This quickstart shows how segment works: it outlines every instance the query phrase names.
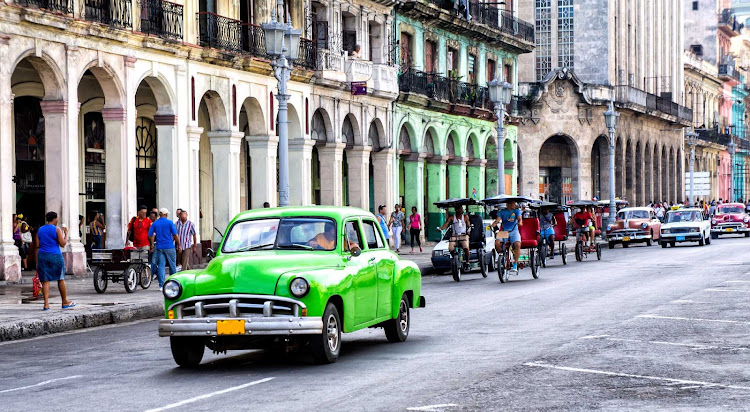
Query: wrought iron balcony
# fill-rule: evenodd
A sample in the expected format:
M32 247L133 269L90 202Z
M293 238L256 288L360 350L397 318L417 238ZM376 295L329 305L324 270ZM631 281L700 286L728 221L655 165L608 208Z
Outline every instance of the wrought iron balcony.
M735 68L734 63L729 63L725 64L718 64L718 75L721 80L734 80L738 82L740 81L740 73Z
M471 20L476 23L485 25L522 40L533 43L534 41L534 25L524 21L514 16L512 12L498 8L499 2L492 2L468 1L469 13ZM459 18L465 18L465 13L463 7L463 3L458 2L458 10L452 0L423 0L442 9L452 11L458 11Z
M73 14L73 0L17 0L17 4L27 7L32 7L67 14Z
M294 64L309 70L315 70L317 61L317 51L316 42L312 40L302 38L300 39L299 54L298 58Z
M86 20L120 28L132 28L132 0L84 0L84 11Z
M625 85L621 86L615 86L615 101L620 104L630 106L637 110L648 112L657 111L667 115L674 116L681 121L692 122L693 114L692 109L686 107L672 101L671 98L663 97L646 92L632 86Z
M416 70L410 70L401 74L398 79L399 91L403 93L411 93L423 95L430 99L443 102L488 110L492 110L493 106L489 98L489 93L486 87L459 81L452 80L436 74L430 74Z
M200 46L219 49L238 53L242 51L242 22L237 20L218 15L214 13L206 12L200 12L196 14L199 34L198 41Z
M183 6L178 4L163 0L141 0L140 21L140 31L145 34L151 35L152 34L164 38L179 40L183 40L183 30L184 26L183 13Z
M732 9L724 9L718 16L718 25L719 29L726 31L730 36L734 36L739 35L744 26L742 23L738 22L736 18Z
M269 58L266 51L265 44L265 37L264 32L260 26L252 24L244 23L242 26L242 51L251 55L252 56L267 59Z

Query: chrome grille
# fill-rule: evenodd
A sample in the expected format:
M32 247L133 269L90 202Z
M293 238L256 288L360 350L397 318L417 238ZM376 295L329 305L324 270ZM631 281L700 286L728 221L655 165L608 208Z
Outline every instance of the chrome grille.
M222 318L235 317L239 318L256 317L298 317L305 305L301 302L288 298L265 295L241 295L210 295L193 297L171 305L169 309L174 311L175 319L206 318Z
M670 231L670 233L678 234L685 233L691 233L689 232L693 229L689 228L672 228L674 229L669 229Z
M725 223L718 223L716 226L723 229L724 228L733 228L737 229L742 227L742 224L738 222L729 222Z

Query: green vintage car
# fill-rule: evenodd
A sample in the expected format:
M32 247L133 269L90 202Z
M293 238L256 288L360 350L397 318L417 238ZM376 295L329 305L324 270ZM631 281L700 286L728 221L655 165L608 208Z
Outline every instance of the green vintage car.
M205 269L185 271L170 276L164 285L166 319L159 321L159 336L170 337L172 355L177 364L184 367L193 367L201 362L206 347L216 352L239 349L262 348L284 345L308 347L317 363L333 363L340 353L342 332L351 332L369 327L383 327L389 342L401 342L407 339L410 325L409 309L426 306L422 295L420 270L413 262L401 259L389 250L376 218L370 213L357 208L312 206L253 210L241 213L231 222L215 256Z

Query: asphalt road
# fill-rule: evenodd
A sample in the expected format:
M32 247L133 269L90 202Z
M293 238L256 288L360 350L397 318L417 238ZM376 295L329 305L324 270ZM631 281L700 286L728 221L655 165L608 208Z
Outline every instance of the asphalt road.
M725 238L703 248L688 246L666 249L642 246L604 251L601 263L594 256L579 264L571 257L564 268L558 258L533 281L528 270L501 285L493 272L486 280L477 274L455 284L449 276L423 278L427 308L412 311L411 335L406 343L388 344L381 329L370 329L345 336L338 363L317 367L304 355L274 355L264 351L231 352L227 355L207 354L199 370L181 370L172 362L167 339L157 337L155 320L0 344L0 409L7 411L110 411L182 410L189 411L242 410L273 411L341 410L578 410L591 409L750 410L750 238Z

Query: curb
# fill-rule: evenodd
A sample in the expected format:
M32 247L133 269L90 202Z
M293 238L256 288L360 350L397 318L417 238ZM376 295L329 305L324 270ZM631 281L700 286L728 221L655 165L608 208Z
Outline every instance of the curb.
M67 311L64 315L46 318L26 320L0 325L0 342L29 338L80 329L127 322L138 320L160 317L164 315L163 301L143 304L124 304L111 307Z

